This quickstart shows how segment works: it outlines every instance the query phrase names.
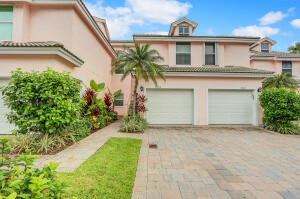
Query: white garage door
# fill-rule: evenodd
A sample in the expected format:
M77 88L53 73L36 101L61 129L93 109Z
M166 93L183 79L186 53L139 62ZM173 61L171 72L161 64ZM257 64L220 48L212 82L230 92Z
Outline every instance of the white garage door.
M7 114L9 110L8 109L4 104L2 99L1 92L0 93L0 134L8 134L12 132L10 132L12 129L12 125L10 125L6 118L6 114ZM6 85L10 81L7 79L0 79L0 87Z
M211 124L253 124L253 100L254 102L253 92L248 90L208 90L208 123Z
M183 89L147 89L146 94L148 99L147 103L147 107L148 111L146 113L147 120L149 124L193 124L193 90Z

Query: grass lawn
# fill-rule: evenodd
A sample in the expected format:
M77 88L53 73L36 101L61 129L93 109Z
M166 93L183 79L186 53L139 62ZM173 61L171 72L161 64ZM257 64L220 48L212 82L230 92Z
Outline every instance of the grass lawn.
M132 194L132 190L134 182L139 154L141 143L142 141L137 139L123 138L112 138L92 156L86 161L76 170L70 173L59 173L59 178L64 181L69 185L66 195L62 198L73 198L74 196L77 198L90 198L97 199L95 198L116 199L130 199Z

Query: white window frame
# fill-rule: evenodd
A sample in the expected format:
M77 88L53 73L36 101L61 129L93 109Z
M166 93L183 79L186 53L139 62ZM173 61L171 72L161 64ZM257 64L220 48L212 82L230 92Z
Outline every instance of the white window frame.
M285 74L286 72L283 71L285 68L287 70L291 70L291 73L287 73L288 74L291 74L292 75L293 70L293 66L292 61L282 61L282 70L282 74L284 72ZM288 68L284 67L284 63L283 65L284 62L290 62L291 63L290 66L292 67Z
M215 51L213 55L215 55L215 64L213 65L218 65L218 43L216 42L204 42L203 45L203 64L204 66L208 65L206 63L205 55L206 57L206 43L214 43L215 47Z
M178 35L181 36L189 36L190 35L189 30L189 26L187 25L179 25L178 28ZM180 33L180 29L182 28L182 33Z
M6 7L12 7L12 21L11 22L5 21L0 21L0 24L12 24L11 39L12 40L1 40L0 38L0 41L12 41L13 39L13 28L14 24L13 26L14 16L14 8L13 4L0 4L0 8L1 6Z
M114 106L117 107L123 107L124 105L124 94L122 93L117 97L115 99L114 104L116 104L116 101L122 101L122 105L121 106L117 105ZM121 99L117 99L120 97L121 97Z
M263 43L261 43L261 52L269 52L270 46L269 47L270 44L265 42ZM268 46L267 50L266 48L263 48L263 44L267 44L267 48Z
M179 66L190 66L192 62L192 46L191 42L180 42L176 42L175 51L175 64ZM178 64L177 61L177 53L180 54L189 54L190 56L190 63L188 64ZM190 51L189 53L183 52L177 52L177 44L181 44L179 43L184 43L188 44L189 43L190 47Z

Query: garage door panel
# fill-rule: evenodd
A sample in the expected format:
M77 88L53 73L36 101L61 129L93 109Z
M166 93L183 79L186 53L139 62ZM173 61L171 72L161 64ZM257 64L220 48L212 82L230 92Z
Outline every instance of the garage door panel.
M246 90L209 90L208 95L208 120L209 124L251 124L253 116L253 96L252 91Z
M147 103L148 112L146 113L149 124L193 124L193 90L173 89L147 89L147 96L148 100Z

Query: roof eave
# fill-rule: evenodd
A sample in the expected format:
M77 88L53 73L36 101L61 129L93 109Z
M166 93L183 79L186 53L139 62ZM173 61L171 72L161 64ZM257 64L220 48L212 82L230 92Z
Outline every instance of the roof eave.
M273 73L240 73L236 72L228 73L207 72L164 72L165 76L195 76L212 77L255 77L259 78L260 77L262 78L269 77L273 76Z
M21 54L30 55L28 54L35 55L57 55L70 62L76 66L79 67L83 65L84 63L85 62L81 59L75 56L71 53L65 49L61 47L0 47L0 54L11 55L16 55Z

